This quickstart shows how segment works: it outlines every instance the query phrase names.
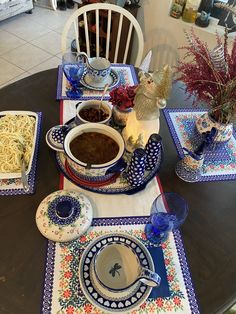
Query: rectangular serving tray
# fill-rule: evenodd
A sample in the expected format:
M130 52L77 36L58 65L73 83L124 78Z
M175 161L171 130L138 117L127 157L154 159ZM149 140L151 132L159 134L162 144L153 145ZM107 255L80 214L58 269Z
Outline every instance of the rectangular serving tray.
M33 116L35 119L35 128L33 142L32 152L28 167L26 171L26 175L28 175L31 170L33 159L35 153L36 141L37 135L38 129L37 131L38 125L38 114L34 112L30 111L1 111L0 114L0 118L8 114L15 115L26 115ZM1 173L0 171L0 179L7 179L20 178L21 176L21 172L9 173Z

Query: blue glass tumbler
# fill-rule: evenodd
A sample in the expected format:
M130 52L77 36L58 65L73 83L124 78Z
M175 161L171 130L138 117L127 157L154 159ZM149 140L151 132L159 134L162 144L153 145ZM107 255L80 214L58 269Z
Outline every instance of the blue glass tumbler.
M150 222L145 226L145 233L147 238L151 243L159 245L167 239L170 231L172 231L180 227L184 222L187 216L188 212L188 205L186 201L183 197L176 193L172 192L166 192L168 193L163 193L158 196L154 201L151 208Z
M64 74L69 82L71 87L67 89L66 93L67 97L72 98L78 98L82 96L82 91L79 87L80 85L80 81L84 73L84 64L82 60L77 58L78 57L77 53L73 52L67 52L63 54L62 59L62 66Z

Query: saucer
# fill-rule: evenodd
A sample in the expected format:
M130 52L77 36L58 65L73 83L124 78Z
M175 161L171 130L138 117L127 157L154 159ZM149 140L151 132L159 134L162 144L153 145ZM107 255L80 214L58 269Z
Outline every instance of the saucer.
M117 86L120 80L119 74L115 71L116 70L111 69L110 73L107 79L101 82L99 82L97 83L92 81L89 77L88 73L86 71L83 77L81 78L80 83L87 88L90 89L101 91L103 91L106 84L110 85L109 86L108 89L112 89L116 86Z
M145 246L135 238L123 233L117 234L108 234L101 236L92 242L84 251L81 258L79 266L79 272L80 286L84 294L90 303L109 313L131 311L140 306L148 297L152 289L141 282L138 282L125 291L119 292L113 292L102 287L96 279L93 268L93 261L96 254L106 245L111 243L122 244L131 247L137 256L142 266L151 270L154 271L154 265L150 254Z
M40 204L37 210L36 215L36 224L41 234L50 240L57 242L66 242L71 241L77 238L84 233L90 227L92 220L93 213L92 206L90 202L86 196L80 193L72 191L60 190L47 196Z

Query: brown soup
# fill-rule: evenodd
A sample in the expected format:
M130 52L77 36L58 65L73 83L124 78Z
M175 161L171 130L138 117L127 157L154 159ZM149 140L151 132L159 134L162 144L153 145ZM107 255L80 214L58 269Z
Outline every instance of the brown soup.
M102 164L106 163L110 161L116 157L119 151L119 145L113 139L106 135L100 133L94 132L89 132L87 133L83 133L78 136L72 140L70 144L70 148L71 152L75 158L87 164Z
M106 120L108 118L109 114L103 110L98 108L83 108L85 109L81 109L79 112L80 117L85 120L91 122L100 122Z

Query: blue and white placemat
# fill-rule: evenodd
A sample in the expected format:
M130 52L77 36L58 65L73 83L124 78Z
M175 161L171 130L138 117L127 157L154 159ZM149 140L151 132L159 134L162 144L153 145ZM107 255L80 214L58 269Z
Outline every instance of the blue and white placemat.
M35 191L36 170L36 168L38 156L39 143L41 130L42 114L43 113L39 112L37 113L38 117L37 133L36 140L34 154L31 169L28 176L29 191L27 193L23 188L21 178L3 179L0 180L0 195L12 195L29 194L33 194Z
M96 314L105 314L105 312L88 302L80 287L79 278L79 264L81 255L90 242L98 237L107 233L124 232L140 240L143 244L148 246L144 231L144 227L149 217L141 216L139 217L99 218L93 220L93 224L89 231L76 240L68 243L56 243L49 240L48 244L44 288L42 310L43 314L54 314L58 313L75 314L89 313ZM131 314L145 314L154 313L163 314L182 313L186 314L191 313L198 314L199 311L183 246L182 240L179 231L175 231L174 235L171 233L169 239L158 248L148 247L150 253L155 263L155 271L158 272L162 279L161 287L153 289L149 297L140 307L129 312ZM109 311L115 310L111 308Z
M138 84L138 81L135 69L133 65L117 64L112 64L111 68L115 71L117 72L120 77L119 84L118 82L117 86L122 85L134 85ZM57 96L56 96L58 100L62 99L63 100L69 99L66 95L66 90L68 82L63 72L61 64L58 68L57 94ZM83 95L78 99L82 100L95 99L100 99L102 94L102 91L98 91L86 88L87 87L80 87L83 91ZM109 98L109 91L105 94L104 100L108 100Z
M199 181L201 182L210 181L236 180L236 133L234 129L233 135L227 143L215 144L206 151L202 170L202 174ZM192 151L198 135L195 126L195 120L207 111L195 108L193 109L164 109L163 112L165 117L178 154L181 159L184 155L183 146Z

